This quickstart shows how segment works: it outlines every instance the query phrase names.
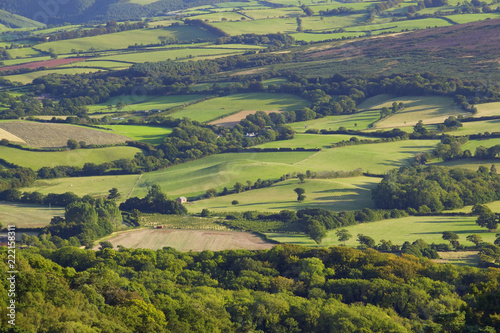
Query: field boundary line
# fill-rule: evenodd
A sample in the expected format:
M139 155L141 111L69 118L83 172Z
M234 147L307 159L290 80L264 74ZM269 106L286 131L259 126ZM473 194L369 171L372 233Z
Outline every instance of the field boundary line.
M131 197L132 193L139 181L142 177L143 174L141 173L138 178L135 182L130 191L127 197L128 200Z
M321 149L320 151L316 151L315 153L304 159L298 162L292 163L292 165L296 165L301 163L311 158L321 152Z

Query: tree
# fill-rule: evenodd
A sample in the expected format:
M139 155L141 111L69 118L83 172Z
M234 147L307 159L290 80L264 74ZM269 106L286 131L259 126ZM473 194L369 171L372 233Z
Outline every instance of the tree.
M357 240L360 244L368 247L373 248L376 244L374 239L368 236L366 236L362 234L358 234L357 236Z
M305 181L304 182L305 175L301 173L300 172L297 176L297 177L300 181L300 183L304 183Z
M70 139L67 142L67 144L68 148L72 150L77 149L81 146L79 144L76 140Z
M337 236L339 241L342 242L344 242L344 246L346 245L346 241L353 237L352 236L348 231L347 229L341 229L336 231L336 236Z
M239 193L245 190L243 189L245 188L243 184L238 182L234 185L234 189L236 193Z
M201 217L209 217L210 215L210 211L207 209L203 209L200 214Z
M109 192L108 199L112 200L117 198L120 197L120 193L119 193L117 188L113 188L109 190Z
M234 200L230 203L233 205L238 205L239 203L239 201L238 200Z
M213 188L211 188L206 191L205 196L206 198L210 198L215 197L217 193L215 189Z
M492 231L497 229L497 227L498 223L496 215L488 208L489 211L486 210L481 213L478 217L475 223L479 225L479 226L488 228L489 232L493 232Z
M101 251L107 248L113 249L114 247L111 242L107 241L103 241L99 243L100 245L100 249Z
M314 240L317 244L320 244L323 238L326 236L327 232L325 226L324 226L319 222L315 220L311 220L309 226L309 234L310 238Z
M295 188L294 191L296 192L297 196L297 201L302 202L305 198L305 196L303 194L305 193L305 189L301 188Z
M478 247L480 243L484 242L483 241L482 237L476 234L471 234L473 235L468 235L466 238L466 240L473 243Z
M453 247L456 248L458 247L459 243L458 241L459 237L456 233L449 231L445 231L444 233L443 231L442 237L444 240L448 240Z

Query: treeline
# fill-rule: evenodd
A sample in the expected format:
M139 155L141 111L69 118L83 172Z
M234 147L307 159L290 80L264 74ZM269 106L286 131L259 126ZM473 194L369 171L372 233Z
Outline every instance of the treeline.
M454 209L469 205L482 204L500 199L500 176L494 171L482 166L476 171L457 168L449 169L442 167L428 166L426 167L403 167L396 171L390 172L372 192L372 197L377 207L387 209L412 209L421 212L438 212L444 209Z
M119 206L120 210L126 211L130 212L136 210L146 213L173 214L181 215L187 213L187 209L181 204L174 200L169 200L165 194L161 190L160 186L154 183L148 191L148 194L143 198L133 197L129 198Z
M191 332L196 333L257 331L273 333L285 332L493 332L498 329L496 297L500 283L499 270L437 264L408 255L399 256L383 254L371 249L361 251L343 247L315 249L290 245L279 245L270 250L262 251L179 252L169 247L159 250L112 248L105 242L99 251L82 250L75 247L63 247L56 250L32 248L17 251L16 262L20 268L16 286L16 330L56 331L153 332ZM0 251L2 271L7 271L7 248ZM9 327L5 315L1 320L3 327ZM48 241L44 240L36 245L43 248ZM8 286L6 281L0 286L7 291ZM35 290L38 297L31 297Z

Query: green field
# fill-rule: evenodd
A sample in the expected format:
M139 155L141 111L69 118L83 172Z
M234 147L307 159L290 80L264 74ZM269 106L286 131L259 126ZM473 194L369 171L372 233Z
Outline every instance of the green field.
M153 144L160 144L166 136L172 132L172 128L154 127L150 126L128 125L101 125L100 127L111 129L113 133L123 135L137 141L147 142Z
M97 51L119 49L124 49L131 45L140 44L146 45L151 44L160 44L159 37L174 37L181 41L188 41L200 38L214 38L214 35L197 27L180 25L176 27L169 27L157 29L147 29L133 30L97 36L51 42L45 43L37 46L36 49L47 51L51 48L58 54L72 53L72 50L82 51L87 52L93 49Z
M316 16L306 17L302 18L303 23L302 24L304 30L310 29L314 31L322 31L348 27L352 26L356 26L362 24L366 19L368 14L344 14L346 15L324 16L325 17ZM354 30L348 30L351 32Z
M5 228L9 225L14 225L18 228L41 228L49 224L53 216L64 216L64 208L58 207L51 207L39 205L6 202L0 201L0 223Z
M487 160L465 159L460 159L458 160L443 162L436 161L432 164L443 166L452 167L457 167L471 170L476 171L480 166L484 166L489 169L493 163L496 166L497 170L500 170L500 162L497 160ZM474 153L474 151L471 152Z
M443 231L452 231L459 235L459 242L464 245L474 245L464 239L471 234L478 234L487 242L493 243L496 237L494 232L488 232L486 228L481 228L475 223L476 217L453 217L435 216L423 217L412 216L403 218L384 220L383 221L367 223L346 227L346 228L353 237L345 245L354 247L360 244L356 240L358 234L361 234L372 237L378 243L381 239L391 240L393 244L397 244L401 245L406 241L412 242L418 239L422 239L428 243L448 243L441 238ZM269 238L282 242L305 245L314 245L314 242L307 235L293 234L281 234L274 233L267 234ZM341 245L336 236L334 231L329 231L327 235L322 241L321 246L336 246Z
M462 145L462 150L466 150L467 149L471 151L474 155L474 152L477 147L482 146L488 148L496 145L500 145L500 138L492 138L494 139L478 140L471 140L466 143L467 144Z
M289 17L293 17L302 16L304 13L302 9L297 7L290 7L288 8L276 8L270 9L268 8L250 9L243 10L242 13L254 19L265 19L270 18Z
M369 128L371 124L372 124L380 118L380 114L379 110L371 110L353 114L344 115L328 116L323 118L319 118L307 121L292 123L288 125L297 132L304 132L308 129L319 129L336 130L340 127L344 127L348 129L357 130L364 130Z
M185 117L202 122L206 122L220 118L241 111L281 111L296 110L310 106L308 102L300 97L294 95L286 94L258 93L245 93L243 94L236 94L212 99L199 103L193 104L169 115L173 117L181 118Z
M332 144L342 141L349 141L354 135L333 135L311 134L296 134L294 138L290 140L283 140L270 142L263 144L255 146L261 148L295 148L299 147L304 148L330 148ZM366 139L371 140L371 138L358 136L354 136L361 140L362 139Z
M23 84L30 84L36 78L44 76L52 73L57 74L72 74L89 73L101 71L103 69L91 68L67 68L63 69L55 69L38 71L21 74L4 76L4 78L9 80L13 82L19 82Z
M51 152L44 152L26 151L8 147L0 146L0 156L9 162L37 170L43 167L53 167L59 165L83 167L86 162L99 164L125 158L132 158L137 153L142 151L138 148L125 146L89 149L78 149L69 151Z
M446 16L446 17L459 24L461 24L482 20L499 18L500 14L498 13L481 13L477 14L465 14Z
M495 119L493 120L481 121L475 122L471 122L463 123L463 127L458 129L455 133L458 135L467 135L481 133L490 132L498 132L500 129L500 119Z
M500 115L500 102L493 102L491 103L477 104L474 106L478 109L477 113L473 116L477 117L492 116L496 116Z
M231 11L227 11L225 12L212 12L205 14L195 16L196 19L207 20L210 22L219 22L223 20L224 19L228 21L240 21L243 16L239 13ZM247 18L245 17L245 19L249 19Z
M193 202L187 206L190 212L198 212L205 208L215 212L246 211L280 211L284 209L297 210L307 207L328 209L336 211L351 210L356 210L366 208L374 208L374 204L371 198L371 190L380 182L380 178L361 177L330 179L307 179L302 184L297 178L278 183L270 187L242 192L238 194L234 194L208 199ZM293 190L298 187L304 188L306 197L305 201L300 204L297 200L297 195ZM232 205L232 200L239 200L239 205Z
M326 41L330 40L341 39L344 37L348 38L352 38L361 37L365 35L364 33L354 32L344 32L342 33L298 33L290 34L297 40L311 42Z
M281 19L251 20L242 21L234 22L216 22L212 24L214 26L220 29L233 36L235 35L255 33L255 34L282 33L292 33L296 31L297 27L296 18L283 18Z
M452 24L444 19L436 18L426 18L424 19L412 20L393 22L366 25L346 28L346 31L351 32L366 32L370 35L378 35L382 33L395 32L399 32L405 30L423 29L430 28L448 26Z
M13 58L31 58L40 56L44 55L40 52L31 48L18 48L16 49L11 49L6 52Z
M409 126L414 126L420 119L426 124L441 123L450 116L458 116L460 113L466 115L467 113L454 103L452 98L446 97L440 97L418 96L414 97L408 96L395 98L372 107L373 108L391 107L393 102L399 103L402 102L406 106L401 110L375 123L374 128L391 128Z

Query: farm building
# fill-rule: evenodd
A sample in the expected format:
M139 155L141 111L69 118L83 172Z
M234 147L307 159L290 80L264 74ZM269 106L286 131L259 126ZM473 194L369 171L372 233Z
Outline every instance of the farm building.
M180 204L183 204L187 202L187 198L185 197L179 197L175 200Z

